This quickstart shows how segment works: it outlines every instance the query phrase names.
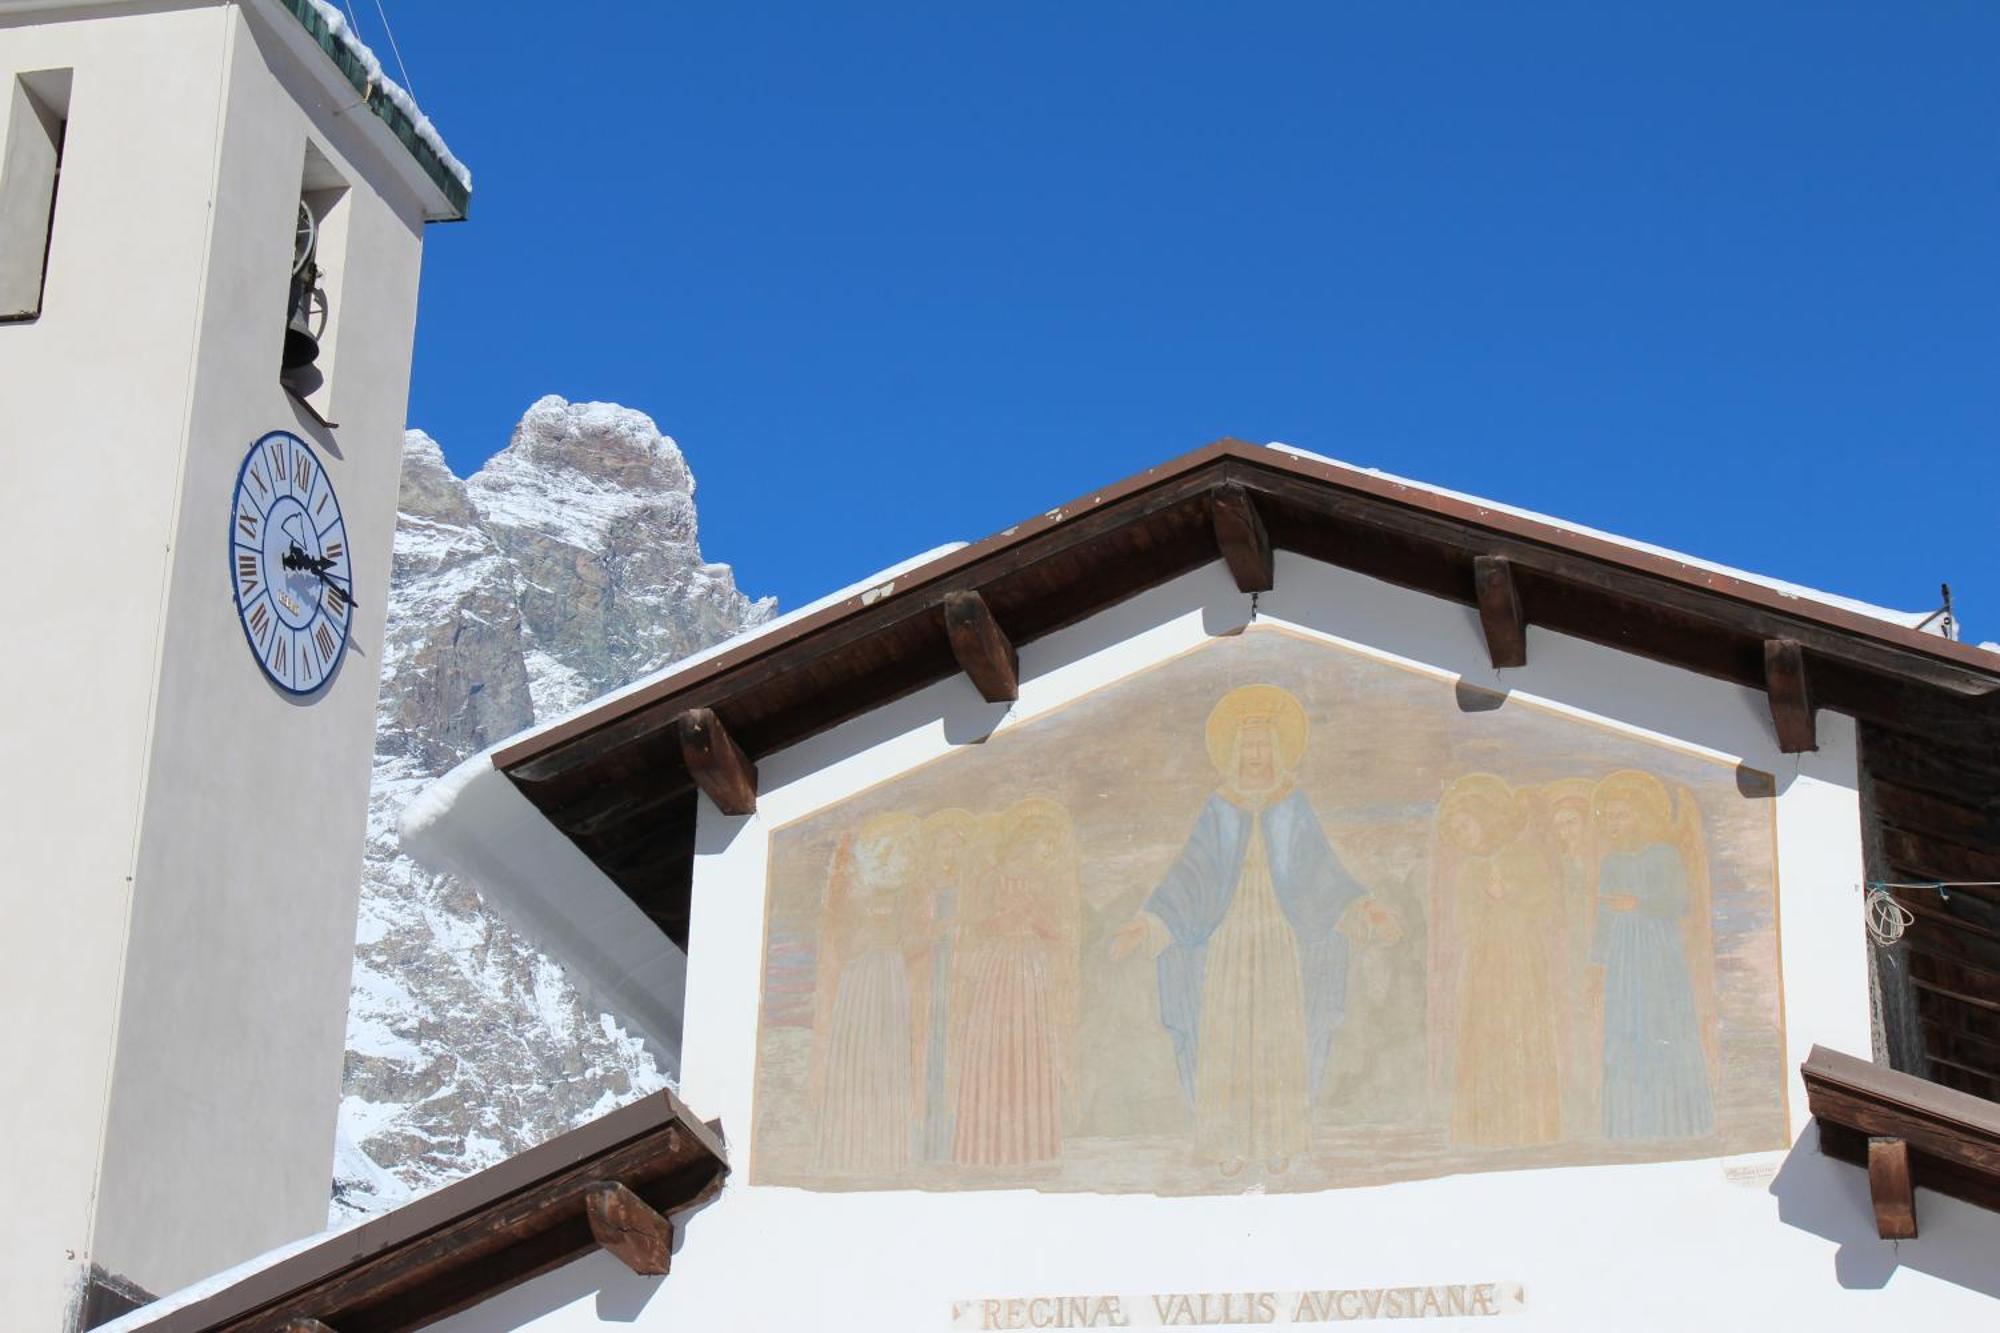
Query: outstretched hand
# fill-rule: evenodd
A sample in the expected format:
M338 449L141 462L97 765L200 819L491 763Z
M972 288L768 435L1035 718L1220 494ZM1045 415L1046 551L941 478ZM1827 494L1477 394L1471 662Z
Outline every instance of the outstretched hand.
M1371 898L1363 901L1361 908L1362 915L1369 928L1371 944L1387 945L1396 943L1403 937L1403 927L1400 916L1390 907Z
M1146 942L1148 935L1147 925L1142 917L1136 916L1115 932L1109 946L1110 957L1116 962L1132 956Z

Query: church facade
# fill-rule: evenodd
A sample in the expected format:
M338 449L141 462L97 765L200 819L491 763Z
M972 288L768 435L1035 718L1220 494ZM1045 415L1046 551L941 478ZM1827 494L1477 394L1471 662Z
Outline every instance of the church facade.
M1970 1326L1992 1317L2000 1112L1979 1061L1986 904L1913 884L1983 862L1979 806L2000 661L1918 622L1281 448L1222 441L977 544L924 556L474 758L411 807L403 832L412 854L471 877L679 1071L679 1095L649 1099L357 1231L263 1261L122 1324L165 1331L305 1327L965 1329L1296 1324L1415 1318L1500 1319L1524 1329Z

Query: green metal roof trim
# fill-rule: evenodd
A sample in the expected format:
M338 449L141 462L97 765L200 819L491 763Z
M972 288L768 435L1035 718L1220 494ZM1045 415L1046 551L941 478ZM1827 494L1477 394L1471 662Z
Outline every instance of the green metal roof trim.
M412 117L372 78L366 63L345 38L335 33L311 0L279 0L337 67L373 112L406 148L428 178L437 185L456 214L456 220L463 220L469 212L470 188L420 134Z

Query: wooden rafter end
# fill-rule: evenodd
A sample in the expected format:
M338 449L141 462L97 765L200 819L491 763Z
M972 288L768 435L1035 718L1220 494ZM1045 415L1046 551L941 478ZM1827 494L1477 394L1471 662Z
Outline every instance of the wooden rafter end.
M998 623L984 597L974 591L956 591L947 595L942 606L949 644L960 667L988 702L1014 702L1018 697L1018 655L1015 646Z
M695 784L725 815L747 815L755 811L757 790L757 769L710 708L693 708L678 716L676 727L683 760Z

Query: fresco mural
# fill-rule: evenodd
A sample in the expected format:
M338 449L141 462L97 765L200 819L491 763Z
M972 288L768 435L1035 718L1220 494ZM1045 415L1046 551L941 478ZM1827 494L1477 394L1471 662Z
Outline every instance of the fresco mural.
M751 1179L820 1189L1011 1188L1178 1193L1327 1188L1470 1170L1699 1157L1781 1148L1787 1141L1771 778L1279 629L1259 626L1212 643L853 797L772 834Z

